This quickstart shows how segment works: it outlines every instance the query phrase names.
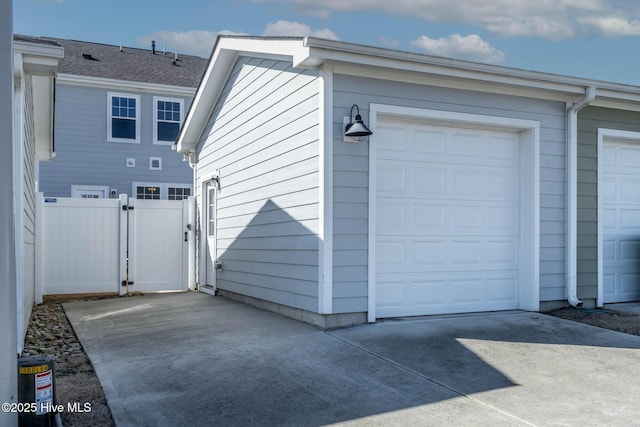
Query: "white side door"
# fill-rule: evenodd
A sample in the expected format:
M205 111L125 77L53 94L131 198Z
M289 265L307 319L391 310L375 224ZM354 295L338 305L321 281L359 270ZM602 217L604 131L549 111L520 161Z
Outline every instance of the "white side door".
M215 292L216 286L216 272L215 265L217 257L216 246L216 196L217 194L215 181L210 181L204 185L203 204L204 210L202 231L205 236L204 243L205 265L201 290L206 291Z

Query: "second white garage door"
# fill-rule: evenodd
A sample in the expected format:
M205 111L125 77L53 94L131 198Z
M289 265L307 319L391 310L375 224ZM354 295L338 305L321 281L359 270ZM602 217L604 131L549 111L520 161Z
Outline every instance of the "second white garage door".
M605 303L639 301L640 297L640 172L637 167L640 162L640 141L611 140L604 140L602 153L599 192L602 198L603 258L603 297Z
M375 149L376 223L376 317L387 317L513 309L518 307L519 253L519 136L517 132L440 126L395 121L378 123Z

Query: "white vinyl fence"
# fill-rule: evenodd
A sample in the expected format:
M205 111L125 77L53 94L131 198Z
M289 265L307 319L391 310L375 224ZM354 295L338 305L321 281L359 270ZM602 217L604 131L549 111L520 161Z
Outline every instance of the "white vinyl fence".
M180 201L156 200L136 200L123 195L116 199L46 198L40 193L37 198L36 265L36 300L41 301L42 295L116 292L123 295L126 291L161 291L186 290L195 282L189 260L195 250L194 238L191 225L195 206L193 198Z

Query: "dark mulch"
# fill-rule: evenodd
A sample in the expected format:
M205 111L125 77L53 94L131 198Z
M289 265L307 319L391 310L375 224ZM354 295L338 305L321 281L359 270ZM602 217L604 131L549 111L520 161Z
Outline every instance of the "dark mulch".
M603 328L640 336L640 315L626 313L605 309L587 309L570 307L568 308L563 308L547 312L546 314L565 319L579 322Z

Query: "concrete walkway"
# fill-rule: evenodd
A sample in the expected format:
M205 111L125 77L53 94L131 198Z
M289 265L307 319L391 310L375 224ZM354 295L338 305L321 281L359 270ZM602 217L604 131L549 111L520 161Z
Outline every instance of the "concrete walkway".
M96 370L118 426L312 426L332 424L369 425L499 426L544 425L587 426L591 425L626 426L640 423L640 338L534 313L516 312L461 316L442 316L406 321L386 322L327 332L280 316L225 299L198 293L148 295L63 305Z

